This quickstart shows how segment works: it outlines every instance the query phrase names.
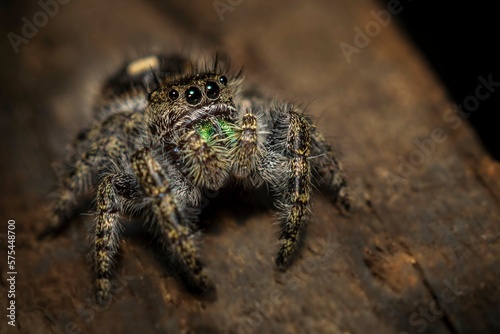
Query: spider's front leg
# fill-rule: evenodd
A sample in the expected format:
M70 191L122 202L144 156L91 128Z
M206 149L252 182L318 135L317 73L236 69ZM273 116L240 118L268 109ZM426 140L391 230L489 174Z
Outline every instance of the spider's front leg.
M136 180L132 175L124 174L111 174L105 177L99 185L97 192L97 213L93 254L95 275L96 279L97 301L101 304L108 300L109 294L111 287L112 265L119 246L120 214L127 208L132 207L142 195Z
M285 146L285 155L289 158L286 169L286 182L282 200L284 217L281 226L282 228L280 236L280 248L276 260L276 264L280 270L284 271L289 263L291 257L296 251L300 235L305 224L310 204L311 176L311 168L309 160L311 142L310 133L310 124L304 117L293 111L289 112L289 128Z
M233 173L236 178L245 181L245 180L254 186L259 184L259 181L254 179L252 174L253 174L256 168L257 164L263 153L262 144L262 135L266 132L256 115L249 109L247 109L237 124L234 134L233 160L231 168Z
M281 219L280 248L276 260L276 264L279 270L284 271L288 265L297 248L301 233L305 225L310 206L311 178L310 154L311 148L311 127L307 118L285 106L277 110L272 111L277 116L273 116L274 121L268 141L267 148L268 152L261 163L260 174L271 183L280 198L278 207L281 211Z
M170 249L174 253L175 259L181 263L188 272L189 278L194 282L194 287L203 292L208 290L214 286L204 273L202 264L198 258L194 241L194 234L184 213L174 195L172 187L164 170L151 153L149 149L145 148L138 151L133 155L131 160L133 169L145 194L150 200L149 205L153 213L156 226L155 230L165 247Z

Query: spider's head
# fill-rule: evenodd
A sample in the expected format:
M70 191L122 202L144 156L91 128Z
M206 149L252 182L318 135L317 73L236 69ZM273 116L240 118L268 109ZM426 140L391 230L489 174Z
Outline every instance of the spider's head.
M218 119L223 119L228 120L233 119L236 112L235 104L233 100L237 87L238 80L231 81L227 76L220 73L212 72L206 72L182 78L172 82L168 82L153 92L149 95L148 114L148 125L152 135L155 136L168 137L173 134L177 134L193 128L198 125Z

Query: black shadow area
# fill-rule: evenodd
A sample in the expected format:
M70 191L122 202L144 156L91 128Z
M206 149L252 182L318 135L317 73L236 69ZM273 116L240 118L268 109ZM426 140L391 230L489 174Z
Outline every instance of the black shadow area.
M499 49L500 45L500 11L495 1L456 1L400 0L401 11L393 16L401 25L426 57L457 105L461 105L468 120L475 129L485 147L496 160L500 161L500 148L496 117L499 111L500 91L500 72L498 64L500 57ZM479 89L479 93L483 96L487 95L476 104L476 89L482 82L480 77L487 81L494 81L490 86L490 90ZM397 0L381 0L383 7Z

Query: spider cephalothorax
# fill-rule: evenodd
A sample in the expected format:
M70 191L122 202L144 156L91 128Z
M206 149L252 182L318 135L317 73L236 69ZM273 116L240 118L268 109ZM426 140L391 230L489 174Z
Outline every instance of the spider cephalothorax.
M130 62L106 82L96 103L96 118L93 124L79 134L68 157L59 194L48 229L42 235L59 230L69 221L75 206L76 195L91 187L97 187L93 256L98 300L102 302L109 296L113 261L118 249L120 238L119 231L124 215L137 215L150 224L164 248L180 265L193 287L205 291L212 285L204 273L194 242L195 213L200 206L201 193L203 189L217 190L232 182L251 188L266 183L275 192L281 225L280 246L276 260L277 267L284 271L297 249L298 242L309 212L312 181L316 181L330 190L333 200L347 210L350 206L347 186L339 163L321 134L304 114L290 104L273 102L242 91L240 75L231 73L217 61L210 67L195 65L183 56L150 56Z
M232 83L228 83L228 78L224 75L213 73L205 73L189 76L177 81L169 82L151 93L148 98L148 105L146 111L146 122L153 142L164 144L162 150L168 153L171 159L178 162L177 165L186 177L196 186L216 190L224 185L229 175L231 151L235 144L237 127L234 121L237 116L237 111L233 100Z

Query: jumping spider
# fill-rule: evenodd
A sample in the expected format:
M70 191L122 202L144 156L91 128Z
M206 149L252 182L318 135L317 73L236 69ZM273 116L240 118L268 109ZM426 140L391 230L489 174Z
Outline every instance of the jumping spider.
M311 191L313 178L329 190L335 203L348 210L350 206L348 189L339 163L321 134L304 114L292 105L270 101L242 90L240 73L230 72L228 65L215 58L209 65L195 65L183 56L150 56L130 62L106 82L97 100L95 120L90 127L80 132L66 161L66 167L49 225L41 237L61 230L71 218L75 208L77 195L89 188L97 188L95 226L92 257L94 264L98 302L104 302L110 294L113 261L118 251L120 240L120 225L125 215L134 215L151 224L163 247L180 265L191 284L202 292L213 286L205 274L195 246L195 212L201 201L201 193L204 189L217 190L231 183L238 183L247 188L255 188L263 184L268 184L277 197L281 225L280 246L276 259L277 269L285 270L297 248L299 238L309 212Z

